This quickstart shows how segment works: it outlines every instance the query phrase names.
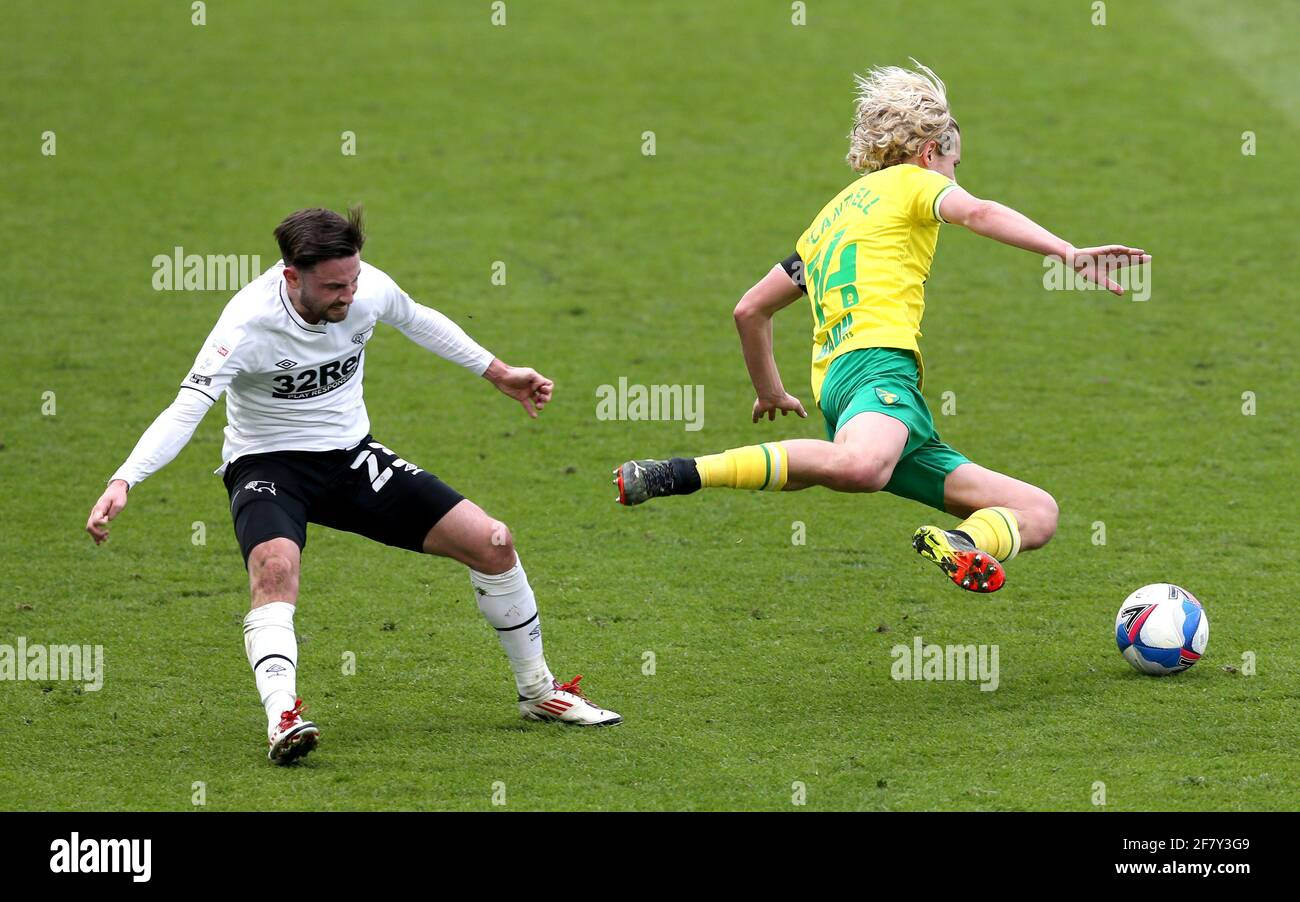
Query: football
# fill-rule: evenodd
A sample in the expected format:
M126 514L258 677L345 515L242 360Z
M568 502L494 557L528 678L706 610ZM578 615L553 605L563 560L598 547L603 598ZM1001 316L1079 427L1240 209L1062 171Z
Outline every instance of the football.
M1124 600L1116 617L1115 632L1118 647L1124 658L1136 669L1146 674L1161 676L1183 671L1195 664L1204 653L1208 641L1209 625L1203 606L1190 592L1174 584L1158 583L1145 586L1135 591Z

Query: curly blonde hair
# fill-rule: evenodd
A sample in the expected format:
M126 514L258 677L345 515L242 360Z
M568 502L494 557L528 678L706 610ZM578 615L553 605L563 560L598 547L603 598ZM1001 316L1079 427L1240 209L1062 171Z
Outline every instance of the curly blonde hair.
M857 95L853 128L849 134L850 146L846 161L855 172L872 172L901 163L917 155L928 141L938 141L943 153L949 152L959 128L949 110L945 84L933 71L912 58L916 71L892 66L871 68L865 75L855 75Z

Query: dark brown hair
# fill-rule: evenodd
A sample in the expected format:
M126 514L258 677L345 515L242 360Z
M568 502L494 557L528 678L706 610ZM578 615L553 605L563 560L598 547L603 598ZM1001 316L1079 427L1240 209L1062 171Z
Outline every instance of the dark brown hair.
M363 210L360 204L349 208L347 218L331 210L318 208L300 210L288 216L276 227L274 234L285 264L301 270L309 270L322 260L350 257L360 252L365 242L363 227Z

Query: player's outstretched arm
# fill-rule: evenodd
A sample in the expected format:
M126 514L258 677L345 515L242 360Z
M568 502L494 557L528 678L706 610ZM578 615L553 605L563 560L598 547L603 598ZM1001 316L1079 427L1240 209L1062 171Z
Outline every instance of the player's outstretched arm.
M107 487L90 511L85 529L98 546L108 538L108 523L120 514L126 505L128 492L131 487L169 463L188 442L204 415L214 402L212 398L200 391L182 388L174 402L158 416L141 437L129 457L112 477Z
M772 334L772 319L776 313L799 298L802 292L781 265L776 265L761 280L748 290L734 309L734 316L747 368L757 396L753 406L752 421L757 422L765 413L769 420L774 420L776 411L780 410L783 416L792 411L803 417L808 417L800 401L785 391L773 353Z
M482 375L499 390L520 403L531 418L536 419L538 414L551 399L554 385L552 381L531 368L510 366L494 357Z
M997 202L976 198L959 186L946 191L939 204L939 212L944 221L963 226L976 233L1008 245L1044 255L1057 257L1089 280L1103 286L1115 294L1122 295L1125 291L1109 277L1116 268L1149 262L1152 257L1141 249L1118 244L1081 248L1077 248L1013 209Z

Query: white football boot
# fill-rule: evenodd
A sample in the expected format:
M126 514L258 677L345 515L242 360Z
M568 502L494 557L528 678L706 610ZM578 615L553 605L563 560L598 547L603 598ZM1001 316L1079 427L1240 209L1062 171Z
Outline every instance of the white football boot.
M520 715L526 720L549 721L582 726L611 726L623 723L622 717L616 713L599 708L587 699L578 685L583 677L580 673L568 682L562 684L557 680L552 680L552 687L536 698L519 700Z
M278 726L269 735L270 748L267 759L276 764L286 765L306 755L317 747L320 735L319 728L313 723L303 719L301 715L304 709L303 701L299 698L292 709L282 712Z

